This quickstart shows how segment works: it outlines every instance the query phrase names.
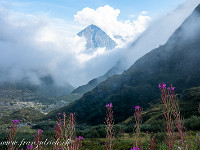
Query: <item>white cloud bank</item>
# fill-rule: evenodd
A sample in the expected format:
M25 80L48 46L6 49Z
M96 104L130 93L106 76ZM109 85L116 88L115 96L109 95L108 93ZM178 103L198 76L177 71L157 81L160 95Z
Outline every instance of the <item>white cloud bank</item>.
M65 21L60 19L50 17L46 15L39 15L37 16L29 14L18 13L1 6L0 9L0 75L0 82L8 81L13 82L26 79L36 84L40 84L40 78L47 75L51 75L58 85L62 85L68 83L70 83L75 86L83 84L96 77L101 75L109 69L115 64L115 60L106 60L104 62L102 58L117 52L106 52L104 48L100 48L92 54L84 54L86 42L85 39L78 37L74 31L72 36L72 31L80 27L72 26ZM106 66L102 63L107 62ZM79 31L82 29L81 26Z
M137 41L136 43L132 44L129 48L124 50L121 60L126 63L127 67L130 67L134 62L147 53L156 48L166 43L169 38L175 31L184 21L193 11L200 3L200 0L187 0L186 2L180 5L174 10L165 15L160 16L156 21L155 19L147 29Z
M174 31L195 8L199 1L195 0L190 0L176 11L169 15L163 17L155 23L154 22L135 46L125 49L117 49L110 51L105 51L104 49L100 49L91 55L84 54L85 40L77 36L73 37L71 32L72 31L80 27L72 26L63 20L57 19L44 15L40 15L36 16L28 14L23 14L11 11L8 9L0 7L0 81L12 81L14 82L25 78L39 85L39 78L46 75L51 75L57 84L61 84L70 83L76 86L84 84L90 80L103 74L118 62L118 60L128 61L127 67L129 66L140 57L159 45L164 43ZM97 25L110 34L114 35L116 34L120 34L124 36L130 35L130 31L140 33L141 25L145 25L144 16L139 17L135 22L118 21L117 17L120 11L114 9L109 6L101 7L96 10L86 8L77 13L77 18L83 24L92 23ZM81 13L86 11L90 13L84 17ZM102 14L106 10L106 16L102 16ZM92 20L97 22L89 22Z
M74 17L75 21L76 21L85 26L87 26L93 24L97 25L98 26L104 31L112 38L114 38L114 35L119 35L125 39L129 40L129 41L134 39L140 35L147 27L150 21L151 21L151 17L149 16L147 16L147 12L146 11L142 11L140 15L134 21L126 20L124 21L118 20L118 17L120 13L120 11L119 9L115 9L109 6L109 5L105 5L107 6L97 8L96 10L92 9L87 7L78 12L77 13Z
M52 75L58 84L67 83L69 80L65 79L64 76L67 78L71 77L73 73L73 69L72 68L80 66L79 61L75 56L84 50L85 41L77 36L72 38L69 32L59 28L56 20L47 16L38 16L28 15L11 11L8 9L0 7L0 55L0 81L13 81L13 82L27 78L37 84L39 84L39 78L46 75ZM75 67L74 62L77 62Z

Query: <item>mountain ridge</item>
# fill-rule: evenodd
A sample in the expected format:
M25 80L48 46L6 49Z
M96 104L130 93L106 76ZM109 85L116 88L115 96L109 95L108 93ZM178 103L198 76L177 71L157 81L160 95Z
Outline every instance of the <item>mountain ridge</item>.
M96 87L96 86L110 77L114 75L121 74L124 70L122 66L121 68L121 64L119 61L117 64L110 69L103 75L99 77L93 79L88 82L87 84L80 86L74 90L73 90L71 94L83 94L90 91Z
M149 107L149 103L152 103L160 97L160 92L158 88L158 84L164 81L169 85L172 83L176 88L176 92L178 93L188 88L194 87L200 85L200 66L199 68L200 60L200 35L200 5L198 5L191 15L184 21L181 25L171 36L167 42L163 45L151 51L140 58L126 71L120 75L116 75L111 77L105 81L101 83L95 88L91 91L87 93L80 99L70 104L70 105L54 111L50 113L46 118L54 118L58 112L75 112L77 116L77 120L79 123L83 123L95 125L96 124L100 124L104 122L105 108L105 104L112 102L114 107L113 108L115 115L115 122L118 123L123 121L127 118L131 116L133 109L135 105L139 105L145 109ZM196 29L192 28L194 34L192 34L187 37L186 33L190 33L191 28L189 28L193 23L197 24Z
M83 30L78 33L77 35L81 37L85 37L86 39L87 45L86 43L86 48L88 49L92 49L92 50L94 49L106 47L106 49L110 50L116 47L117 45L117 43L110 38L106 33L97 26L93 24L87 27Z

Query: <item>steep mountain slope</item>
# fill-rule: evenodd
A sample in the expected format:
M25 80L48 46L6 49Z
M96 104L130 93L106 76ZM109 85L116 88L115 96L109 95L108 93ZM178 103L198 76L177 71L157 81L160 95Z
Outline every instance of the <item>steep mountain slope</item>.
M93 79L90 81L85 85L80 86L74 90L73 89L72 94L83 94L90 91L96 87L96 86L110 77L114 75L116 75L122 73L124 71L122 65L121 67L121 63L119 61L118 63L104 74L104 75L97 78Z
M115 123L123 121L132 115L134 106L139 105L145 109L149 107L149 103L156 102L154 101L160 97L160 92L157 85L161 82L166 82L168 85L172 83L176 88L176 92L181 92L182 90L200 85L200 37L200 4L194 11L174 33L167 42L166 44L155 49L145 55L138 60L125 72L123 74L114 76L103 82L91 91L85 94L82 98L67 106L52 112L45 118L50 118L55 119L58 112L75 112L77 117L77 121L81 123L94 124L99 124L104 122L105 112L106 108L105 107L106 103L112 102L114 106Z
M106 49L113 49L117 44L103 31L98 27L95 25L91 25L89 26L77 34L78 36L82 37L82 36L86 38L86 43L87 41L86 48L89 49L95 49L100 47L103 48L101 47L106 47Z

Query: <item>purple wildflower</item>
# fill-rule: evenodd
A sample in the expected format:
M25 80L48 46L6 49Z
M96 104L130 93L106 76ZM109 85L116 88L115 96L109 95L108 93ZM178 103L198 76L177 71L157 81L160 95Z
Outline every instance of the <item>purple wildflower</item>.
M164 89L166 86L166 84L164 83L162 85Z
M110 103L110 107L113 107L112 103Z
M161 84L160 82L159 87L159 89L163 89L166 88L166 84L165 83Z
M171 87L171 90L174 90L175 88L176 87Z
M80 137L75 139L79 140L81 140L85 139L81 136L78 136Z
M27 148L29 150L33 148L33 145L28 145Z
M58 113L58 115L61 115L61 113Z
M84 138L81 136L79 136L79 139L83 140Z
M44 131L40 129L39 128L39 133L42 133Z
M170 90L170 87L166 88L169 90Z
M19 124L19 120L15 119L17 120L14 120L15 125L16 124Z
M140 109L140 106L135 106L136 111L138 109Z
M108 107L112 108L113 107L112 103L108 104L107 103L106 108Z

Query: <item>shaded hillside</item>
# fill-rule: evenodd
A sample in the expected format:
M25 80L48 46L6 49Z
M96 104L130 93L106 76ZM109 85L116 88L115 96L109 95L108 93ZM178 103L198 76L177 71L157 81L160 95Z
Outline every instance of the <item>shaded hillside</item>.
M110 77L114 75L116 75L122 73L123 70L120 62L118 62L118 63L102 76L101 76L90 81L85 85L80 86L74 90L73 89L72 94L83 94L90 91L96 87L96 86Z
M79 123L96 124L100 124L104 122L105 112L106 108L105 107L106 103L112 102L114 106L115 123L123 121L132 115L134 106L139 105L145 109L149 107L149 103L152 103L161 96L158 87L159 82L166 82L168 85L172 83L176 88L176 92L180 92L186 89L200 85L200 37L200 4L194 11L174 33L170 38L166 44L155 49L145 55L138 60L125 72L121 75L117 75L112 77L100 84L93 90L85 94L81 99L70 104L70 105L57 110L50 113L46 118L56 118L57 112L75 112Z
M200 105L199 107L200 101L200 87L192 87L194 88L187 89L182 92L178 95L178 101L181 114L181 117L185 117L184 118L187 124L187 121L195 116L198 117L200 117ZM154 105L153 105L149 108L143 112L142 119L143 122L142 127L141 129L144 131L148 131L152 132L163 131L165 122L163 117L163 113L160 99L158 99L158 102ZM124 124L129 125L133 124L134 120L134 116L129 117L131 118L126 119L123 123ZM187 130L190 129L186 123ZM199 122L198 122L199 128L200 126Z
M180 108L181 116L184 117L184 126L185 126L187 131L190 130L200 130L200 110L199 106L200 100L200 87L195 87L186 90L179 95L179 104ZM156 105L156 107L151 108L147 110L143 116L143 120L142 131L158 132L163 131L165 130L163 130L165 127L165 122L164 122L162 110L161 105Z

